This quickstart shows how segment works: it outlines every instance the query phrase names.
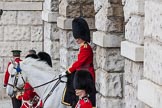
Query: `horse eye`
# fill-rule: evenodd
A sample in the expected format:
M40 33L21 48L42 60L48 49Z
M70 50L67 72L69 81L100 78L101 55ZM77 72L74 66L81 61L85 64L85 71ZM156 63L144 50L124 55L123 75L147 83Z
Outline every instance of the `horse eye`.
M11 77L14 77L16 75L11 75Z

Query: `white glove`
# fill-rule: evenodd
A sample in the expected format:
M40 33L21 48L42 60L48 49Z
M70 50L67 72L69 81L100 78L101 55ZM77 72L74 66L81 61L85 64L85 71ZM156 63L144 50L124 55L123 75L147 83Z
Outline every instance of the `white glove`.
M68 74L66 72L62 72L60 75L62 76L60 77L65 76Z

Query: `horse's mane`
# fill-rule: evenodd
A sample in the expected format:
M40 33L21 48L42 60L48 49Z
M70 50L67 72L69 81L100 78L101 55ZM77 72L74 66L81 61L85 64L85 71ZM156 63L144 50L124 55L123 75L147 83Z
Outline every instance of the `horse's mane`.
M27 65L31 67L31 68L35 68L39 70L43 71L47 73L47 72L50 73L54 73L54 69L49 66L45 61L41 61L38 59L34 59L30 57L29 57L25 59L21 62L20 67L22 68L27 66Z

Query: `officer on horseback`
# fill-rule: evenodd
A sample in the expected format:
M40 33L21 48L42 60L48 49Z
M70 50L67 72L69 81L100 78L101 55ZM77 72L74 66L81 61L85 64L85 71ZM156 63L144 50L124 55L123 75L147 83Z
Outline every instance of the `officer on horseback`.
M92 76L94 83L95 81L95 73L93 63L93 51L90 45L89 46L90 40L90 31L87 22L81 17L76 17L72 22L72 27L73 35L75 39L76 43L80 45L80 47L77 59L67 70L67 71L62 73L62 76L67 75L68 79L67 82L67 86L65 88L63 97L62 102L63 104L68 105L73 107L71 108L75 108L76 104L78 100L78 97L75 96L75 90L74 90L72 82L73 82L75 72L78 70L87 70L90 74ZM92 95L91 95L90 99L92 103L93 107L95 107L96 102L95 93Z

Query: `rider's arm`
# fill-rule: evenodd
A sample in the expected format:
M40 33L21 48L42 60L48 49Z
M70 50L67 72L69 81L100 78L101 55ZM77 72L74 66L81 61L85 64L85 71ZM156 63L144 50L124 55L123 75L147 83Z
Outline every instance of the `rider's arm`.
M88 58L90 57L92 52L91 51L91 47L90 46L86 47L82 46L80 49L80 53L79 51L77 62L76 60L68 70L69 73L73 73L74 72L78 69L84 64L86 63Z

